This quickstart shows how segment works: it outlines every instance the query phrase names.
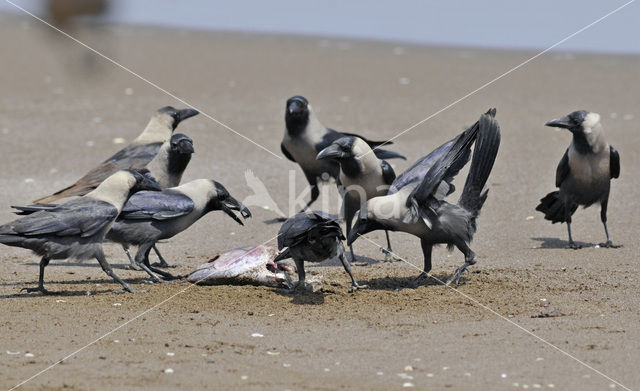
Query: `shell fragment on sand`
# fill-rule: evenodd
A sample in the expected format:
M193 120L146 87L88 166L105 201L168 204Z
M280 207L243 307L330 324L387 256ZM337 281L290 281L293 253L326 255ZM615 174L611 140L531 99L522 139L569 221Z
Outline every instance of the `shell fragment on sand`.
M288 276L284 273L287 273L280 268L270 268L276 272L267 269L267 265L274 265L273 261L279 252L275 246L268 246L262 245L254 247L247 247L230 250L218 255L196 269L187 277L188 281L203 285L210 285L228 283L245 283L274 286L277 287L286 286ZM290 268L289 272L293 272L294 268Z

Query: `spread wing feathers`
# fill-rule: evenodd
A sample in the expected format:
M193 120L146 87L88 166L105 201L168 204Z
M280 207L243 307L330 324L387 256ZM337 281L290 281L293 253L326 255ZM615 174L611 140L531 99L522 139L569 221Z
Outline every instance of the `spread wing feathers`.
M469 160L471 155L471 146L477 138L480 123L476 123L447 144L447 148L437 148L439 158L432 162L424 175L420 184L411 193L407 199L406 206L412 211L406 215L405 219L413 220L419 215L430 229L436 216L435 209L443 199L454 191L453 179Z
M89 237L95 234L115 220L118 214L117 207L107 202L83 198L68 202L50 209L39 210L27 216L0 227L0 235L17 235L28 236L47 235L66 236L79 235L83 237Z
M618 178L620 174L620 160L618 151L614 148L615 147L610 146L610 174L611 178Z
M395 193L401 189L411 184L422 180L427 171L433 166L433 164L443 157L446 152L450 149L455 140L455 139L447 142L437 148L428 155L420 159L396 178L393 182L389 190L389 194Z
M560 186L564 181L570 172L570 168L568 160L568 149L567 149L561 160L558 165L556 171L556 182L555 180L556 187L560 187Z
M317 211L308 213L304 212L300 213L289 219L281 226L278 237L278 249L281 250L286 247L292 247L299 244L304 241L308 241L323 237L332 236L345 240L342 230L336 217Z
M389 163L384 160L381 160L381 166L383 178L385 184L390 185L392 184L396 177L396 175L392 167Z
M132 195L124 206L120 215L119 219L134 220L146 219L161 220L167 220L172 219L189 214L194 210L195 204L191 198L179 192L169 190L165 190L161 192L147 191L141 191Z
M162 143L153 143L142 145L130 145L124 148L108 159L96 167L91 170L75 183L48 196L43 197L33 201L35 203L50 203L62 198L85 195L94 189L103 181L118 170L128 168L139 169L143 168L155 157Z

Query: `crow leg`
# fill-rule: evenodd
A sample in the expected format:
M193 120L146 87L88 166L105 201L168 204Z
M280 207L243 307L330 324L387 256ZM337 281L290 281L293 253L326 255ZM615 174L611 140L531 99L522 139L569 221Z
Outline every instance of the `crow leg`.
M286 291L289 293L293 293L297 291L297 290L301 285L304 286L306 277L306 274L304 268L304 261L296 258L293 258L296 266L298 277L298 281L295 283L291 284L291 287Z
M364 288L368 288L368 285L359 285L356 281L353 275L349 261L346 258L344 248L337 237L336 239L338 246L338 250L339 254L338 255L346 271L350 277L352 282L352 289L353 291Z
M157 256L159 260L160 261L152 265L158 268L174 268L178 266L176 265L172 265L168 264L159 251L159 250L156 245L155 243L152 247Z
M460 277L468 267L476 263L476 258L475 254L468 246L465 242L461 242L455 244L458 249L465 255L465 263L460 267L456 271L446 282L447 287L451 282L455 281L455 284L458 285Z
M610 237L607 226L607 215L608 195L605 200L601 202L601 220L603 224L606 236L606 242L604 243L600 243L599 245L600 247L611 248L616 248L623 247L620 245L614 245L610 238Z
M433 244L421 239L421 246L423 251L424 261L424 267L423 272L420 273L416 278L412 280L412 286L416 286L424 279L428 278L428 273L432 267L432 252Z
M571 214L572 214L571 209L572 209L570 205L565 204L565 218L567 225L568 237L569 239L568 248L575 249L579 249L583 247L579 245L574 242L572 238L571 229L571 221L572 223Z
M122 247L130 262L130 266L129 267L134 270L142 270L138 264L135 261L131 255L130 251L129 250L129 246L125 244L122 244Z
M167 272L158 269L150 265L149 260L149 255L152 248L156 243L146 243L139 246L136 256L136 262L157 282L158 277L157 274L158 274L167 279L177 279L177 277Z
M39 273L38 288L25 288L21 289L29 293L36 292L40 292L43 294L52 294L44 288L44 272L46 267L50 261L45 255L41 259L39 267Z
M390 241L390 238L388 230L385 230L385 234L387 243L387 248L385 248L381 249L382 253L385 254L385 260L390 261L396 260L397 258L393 253Z
M127 291L131 293L135 293L144 292L144 291L135 290L127 283L114 273L111 267L107 261L104 254L101 250L100 253L96 254L96 258L104 272L114 280L122 285L125 291Z
M305 207L303 207L299 213L301 213L305 211L318 199L320 192L317 183L311 183L311 198L308 202Z
M351 231L353 218L357 210L357 205L358 205L357 201L352 199L347 192L344 196L343 206L344 210L344 214L346 229L346 237L348 237ZM351 261L354 262L356 261L356 257L353 248L353 244L349 245L351 257Z

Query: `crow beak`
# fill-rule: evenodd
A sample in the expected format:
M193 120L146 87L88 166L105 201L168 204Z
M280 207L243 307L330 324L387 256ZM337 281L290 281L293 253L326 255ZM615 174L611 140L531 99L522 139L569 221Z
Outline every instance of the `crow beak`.
M330 159L338 159L346 157L346 154L341 150L340 146L336 144L332 144L324 149L318 154L316 158L317 160Z
M294 101L291 101L287 109L288 110L288 114L298 114L304 111L304 105L300 102L296 100L292 100Z
M221 202L221 210L223 211L241 225L244 225L242 221L233 211L239 211L244 219L251 217L251 213L247 207L237 200L230 196L228 196L225 200Z
M175 122L179 123L184 120L199 114L200 113L196 110L191 108L187 108L187 109L178 110L177 116L176 117L177 121Z
M561 128L570 129L572 126L572 122L569 117L565 116L566 117L563 117L551 120L546 123L545 122L545 126Z
M155 191L161 191L162 189L160 185L150 176L146 175L143 175L143 180L137 184L136 185L133 190L136 191L146 190Z
M193 144L191 140L185 139L184 140L180 140L178 144L178 151L182 154L192 154L195 152Z
M362 219L359 217L351 230L347 239L347 244L350 245L360 236L378 229L385 229L382 225L374 221L367 219Z

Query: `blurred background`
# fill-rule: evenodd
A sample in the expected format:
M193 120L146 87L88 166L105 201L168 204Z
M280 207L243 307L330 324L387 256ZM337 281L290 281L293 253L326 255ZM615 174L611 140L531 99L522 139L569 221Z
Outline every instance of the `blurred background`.
M325 36L335 38L356 38L450 46L523 49L545 49L627 2L623 1L575 0L565 1L545 0L530 2L507 0L487 0L480 2L472 0L437 1L405 0L374 2L364 0L308 2L299 2L288 0L249 0L240 2L195 0L177 2L165 0L11 0L15 4L53 21L56 25L71 28L71 21L76 17L92 18L105 22L151 25L195 29L207 29ZM561 50L614 53L640 53L637 35L628 29L636 25L640 17L640 6L631 3L624 11L611 15L606 26L596 25L560 46ZM9 2L0 1L0 12L22 12Z

